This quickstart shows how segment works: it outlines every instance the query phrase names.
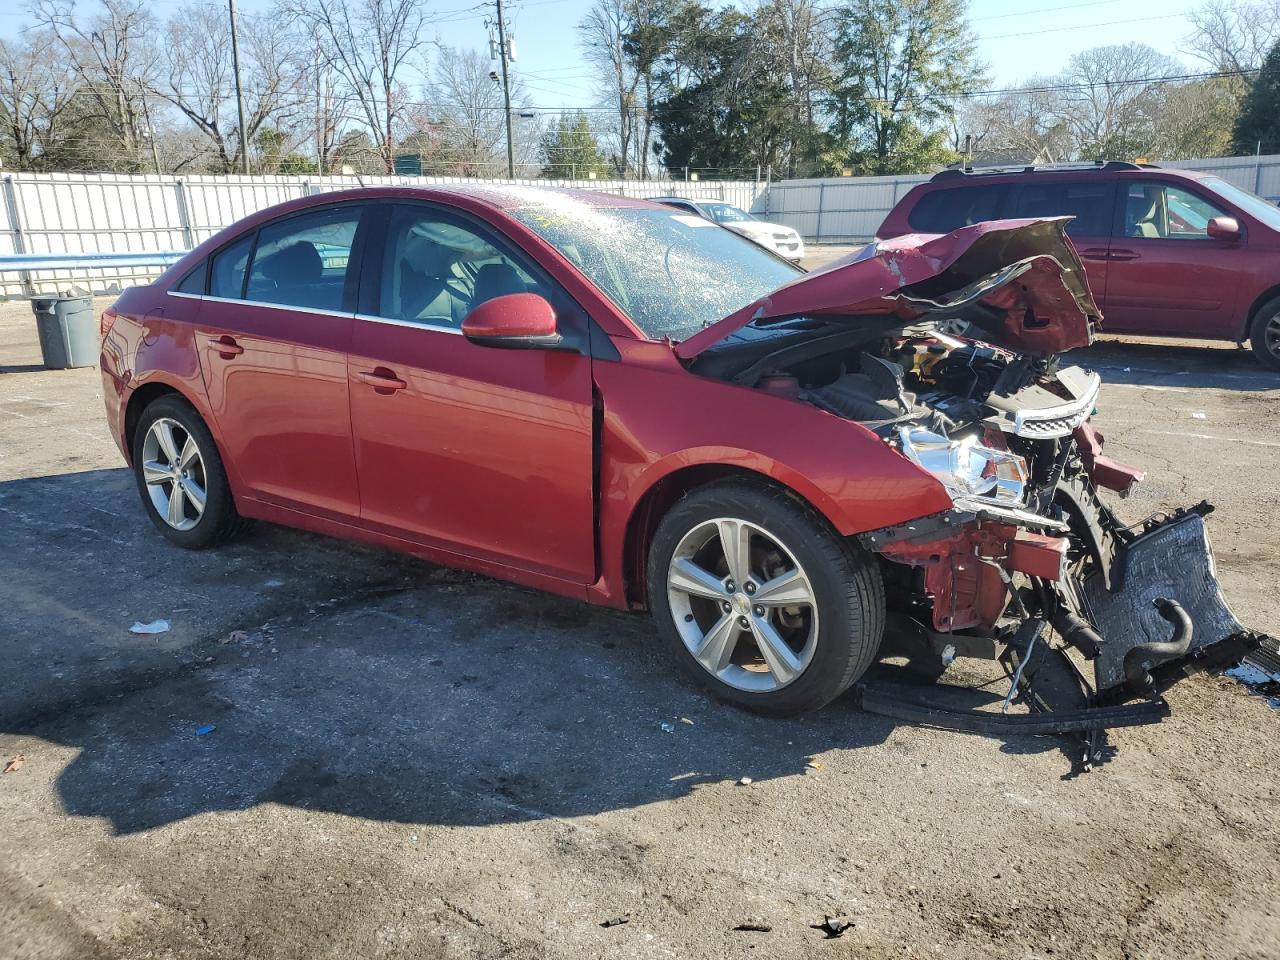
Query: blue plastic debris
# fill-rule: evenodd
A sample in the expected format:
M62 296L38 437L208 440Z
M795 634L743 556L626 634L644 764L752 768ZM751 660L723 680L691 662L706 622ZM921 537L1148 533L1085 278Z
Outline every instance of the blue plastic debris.
M196 736L204 736L212 732L216 729L216 725L209 724L199 727L196 731Z

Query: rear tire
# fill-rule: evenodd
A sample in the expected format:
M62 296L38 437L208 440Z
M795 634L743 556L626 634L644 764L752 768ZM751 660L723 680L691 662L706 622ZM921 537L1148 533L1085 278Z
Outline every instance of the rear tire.
M732 480L701 487L681 499L660 521L649 551L647 578L651 610L669 653L685 671L718 698L751 711L772 716L789 716L820 708L848 689L873 663L879 651L884 625L883 581L872 557L840 536L821 515L787 491L749 480Z
M148 405L141 415L132 439L133 471L143 507L152 523L170 542L187 549L203 549L224 543L244 532L252 522L239 517L214 438L197 412L184 398L167 394Z
M1255 356L1262 365L1271 370L1280 371L1280 298L1276 298L1263 305L1256 314L1252 323L1250 339Z

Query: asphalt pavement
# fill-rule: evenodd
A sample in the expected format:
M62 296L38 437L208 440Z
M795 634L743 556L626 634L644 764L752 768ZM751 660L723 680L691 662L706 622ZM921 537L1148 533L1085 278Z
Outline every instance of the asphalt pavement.
M213 553L172 549L145 521L132 481L104 427L97 370L43 371L25 303L0 307L0 765L24 758L0 778L0 958L443 957L963 957L1280 957L1279 711L1230 678L1194 677L1170 693L1173 717L1161 725L1113 732L1114 759L1078 778L1056 738L982 737L890 723L840 701L808 718L777 722L715 704L665 666L648 621L333 540L260 524L250 537ZM1279 635L1280 381L1230 345L1106 340L1079 355L1106 379L1096 419L1112 456L1148 469L1150 479L1117 507L1128 520L1209 497L1220 576L1241 620ZM973 703L998 701L1006 685L991 665L958 660L943 680L970 687ZM168 619L167 633L133 635L132 623ZM838 938L820 928L827 915L852 923Z

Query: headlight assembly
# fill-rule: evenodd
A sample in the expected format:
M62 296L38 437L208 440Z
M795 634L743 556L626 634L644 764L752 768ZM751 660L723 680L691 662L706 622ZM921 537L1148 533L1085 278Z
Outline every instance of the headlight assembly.
M976 436L953 440L927 429L918 427L903 427L898 430L902 452L913 462L939 479L954 499L979 500L1002 506L1017 506L1023 502L1028 473L1025 458L1007 451L979 445Z

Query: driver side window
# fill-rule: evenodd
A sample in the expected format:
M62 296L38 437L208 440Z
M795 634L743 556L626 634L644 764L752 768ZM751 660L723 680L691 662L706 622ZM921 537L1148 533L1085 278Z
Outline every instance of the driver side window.
M547 293L527 270L470 227L456 219L425 207L399 206L392 210L383 260L378 315L390 319L459 330L467 313L483 302L503 295L525 292Z

